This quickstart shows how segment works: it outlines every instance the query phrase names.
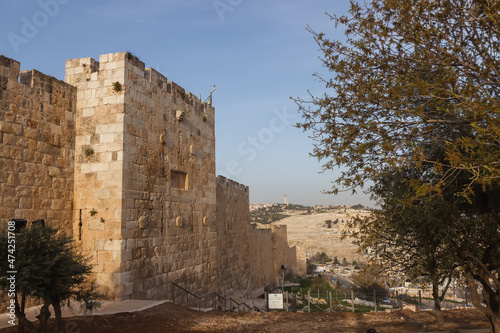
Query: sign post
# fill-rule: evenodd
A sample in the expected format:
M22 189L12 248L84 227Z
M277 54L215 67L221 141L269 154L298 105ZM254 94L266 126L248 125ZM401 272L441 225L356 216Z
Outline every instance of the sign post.
M275 309L279 309L282 310L283 308L283 294L273 294L269 293L268 296L268 308L271 310Z

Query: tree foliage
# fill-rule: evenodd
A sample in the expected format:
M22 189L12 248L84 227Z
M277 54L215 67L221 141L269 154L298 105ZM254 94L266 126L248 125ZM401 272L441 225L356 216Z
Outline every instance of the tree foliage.
M362 245L373 248L379 258L412 275L443 279L452 268L459 266L459 270L468 280L475 306L489 317L494 332L500 332L500 191L500 0L371 0L362 6L352 1L349 16L330 16L335 25L345 27L345 41L331 40L324 34L311 30L322 53L322 62L332 77L317 76L326 86L326 92L319 96L310 95L310 100L296 99L304 120L297 125L310 133L315 142L312 155L323 161L325 171L340 165L344 168L336 183L342 187L355 188L371 180L375 185L370 190L380 200L381 210L372 214L371 218L360 225ZM482 286L482 296L478 292L476 281Z
M56 318L55 332L59 332L62 324L61 311L61 306L71 300L83 301L87 309L91 309L99 305L96 301L100 296L95 292L93 285L88 281L88 276L91 271L91 266L88 259L76 251L71 238L57 234L56 230L48 226L34 225L29 228L25 228L15 236L16 244L15 252L16 260L16 315L20 323L24 324L31 332L37 332L36 328L25 316L21 306L19 297L27 296L39 299L42 303L39 318L40 323L39 328L40 332L48 332L47 321L51 315L48 307L53 306ZM8 289L7 272L13 270L8 268L7 256L4 251L4 258L0 262L0 288ZM4 228L0 233L0 248L6 249L8 241L7 232Z
M467 280L474 305L488 317L496 333L500 328L500 282L499 278L500 266L500 185L484 188L478 185L473 186L474 197L468 198L456 195L456 190L469 180L457 178L440 196L419 196L417 183L430 182L438 177L430 172L424 173L417 168L399 171L395 170L378 179L371 189L372 193L379 201L380 209L374 210L369 217L355 219L349 224L350 230L357 230L356 236L359 240L361 248L370 250L374 261L389 270L400 273L422 283L431 283L439 322L443 323L440 311L440 303L444 298L447 284L441 296L437 287L450 282L450 278L459 274Z
M313 260L320 263L324 264L327 262L332 261L332 259L324 252L318 252L313 256Z
M500 2L488 0L372 0L365 7L352 2L349 16L330 16L334 23L345 27L346 41L329 40L325 34L310 30L321 50L323 64L331 73L330 79L316 74L325 84L327 92L319 97L311 95L309 100L296 99L303 116L303 122L297 125L310 132L315 144L312 155L323 161L325 170L339 165L346 167L337 183L345 187L353 188L382 173L388 167L399 167L410 163L431 164L441 176L438 183L428 184L430 190L438 190L460 174L465 174L469 180L460 191L470 195L470 184L490 184L500 178ZM445 151L441 159L434 159L424 150L424 146L439 147Z
M409 182L413 183L417 177L421 176L420 170L409 169L398 172L394 170L379 178L371 189L374 197L378 199L381 206L379 210L374 210L370 216L353 220L349 225L349 230L356 230L361 249L370 251L372 262L385 268L393 277L408 278L426 288L432 285L432 291L438 324L441 328L444 322L441 310L441 303L453 278L458 276L459 259L456 240L461 230L454 228L456 221L460 219L461 214L454 204L446 201L444 197L434 198L424 197L415 199L414 186L409 186ZM441 285L446 286L440 294L439 290Z

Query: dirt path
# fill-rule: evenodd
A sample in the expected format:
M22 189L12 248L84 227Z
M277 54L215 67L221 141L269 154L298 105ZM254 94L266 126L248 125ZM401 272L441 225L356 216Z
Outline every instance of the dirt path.
M228 313L213 311L204 313L180 307L170 303L166 303L143 311L138 312L86 317L75 317L65 319L65 333L79 333L96 332L109 333L114 332L147 333L166 332L170 333L189 332L273 332L281 333L300 332L312 332L365 333L368 328L375 328L385 333L424 332L436 330L435 321L431 313L426 311L415 313L401 311L388 313L345 313L341 312L333 313L293 313L274 312L262 314L258 313ZM475 310L450 310L445 312L446 326L447 330L482 328L487 328L488 324L483 315ZM1 333L11 333L16 332L16 328L0 330Z

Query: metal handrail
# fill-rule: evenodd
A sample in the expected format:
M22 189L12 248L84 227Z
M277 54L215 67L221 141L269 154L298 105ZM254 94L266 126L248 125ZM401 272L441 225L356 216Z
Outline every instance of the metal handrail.
M261 310L259 309L258 308L254 306L253 308L248 305L244 302L239 303L232 298L230 296L228 299L233 302L238 306L238 312L239 310L240 305L244 305L245 306L250 310L257 309L259 311ZM231 306L231 303L230 304Z
M261 309L254 306L252 307L244 302L239 303L231 297L226 298L222 296L216 292L212 291L200 296L195 294L183 287L174 282L171 282L173 286L178 288L186 293L186 306L189 307L189 303L188 299L189 295L190 295L198 299L198 307L201 311L201 300L209 296L216 297L224 301L224 310L228 309L227 308L227 301L230 301L229 307L229 311L232 311L231 302L234 302L237 306L238 312L241 305L243 305L251 311L253 310L262 311ZM172 292L172 300L175 304L175 292Z
M180 289L186 293L186 306L189 307L189 299L188 301L189 294L197 299L198 299L198 306L200 312L201 310L201 299L202 299L213 294L210 292L201 296L199 296L195 294L183 287L173 282L172 281L172 285ZM173 293L172 296L172 300L175 304L175 293Z

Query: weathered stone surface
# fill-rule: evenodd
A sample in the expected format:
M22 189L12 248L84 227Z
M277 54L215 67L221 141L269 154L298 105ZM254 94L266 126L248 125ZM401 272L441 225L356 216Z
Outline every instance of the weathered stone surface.
M0 216L4 221L15 218L24 218L30 221L38 219L50 219L49 223L64 230L68 230L67 225L74 219L72 210L74 185L74 125L73 116L75 112L76 88L63 82L34 70L21 72L21 82L19 82L19 62L0 55L0 72L8 74L5 86L0 87L2 91L0 99L0 163L4 177L0 177L0 196L3 200L0 206ZM57 196L47 194L57 189Z
M34 70L22 72L19 84L19 62L0 56L0 73L8 73L8 87L0 96L0 166L7 172L0 174L0 218L50 219L49 223L61 229L70 230L82 251L93 258L94 273L102 292L110 299L165 298L172 296L170 282L175 282L198 294L214 290L227 296L248 296L252 290L279 280L283 263L296 273L305 273L305 253L287 244L286 227L259 229L249 223L248 188L222 177L215 178L214 108L157 72L127 53L101 55L98 62L90 58L73 59L66 62L66 83L44 75Z

